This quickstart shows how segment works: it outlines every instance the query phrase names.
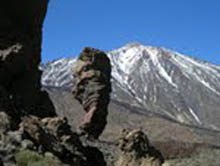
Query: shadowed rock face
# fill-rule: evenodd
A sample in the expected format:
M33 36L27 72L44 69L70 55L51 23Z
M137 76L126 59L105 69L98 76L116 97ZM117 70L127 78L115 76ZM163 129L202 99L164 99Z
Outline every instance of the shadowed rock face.
M147 137L142 131L138 130L129 131L127 130L123 130L119 139L119 147L121 151L120 157L116 163L116 166L160 166L163 164L164 160L162 154L157 150L154 147L150 146L149 141Z
M23 0L19 1L15 0L5 0L0 2L0 78L0 94L4 94L4 104L0 101L0 111L6 111L16 119L27 114L31 114L43 117L50 116L54 116L55 112L46 92L41 91L41 87L40 83L41 73L38 68L41 58L42 25L46 12L48 1L46 0Z
M46 12L48 0L5 0L0 2L0 89L0 165L4 164L12 166L24 161L19 161L15 158L17 153L26 154L25 150L29 150L34 153L45 157L47 151L67 165L84 166L92 166L90 165L104 166L105 164L102 153L96 148L83 146L76 133L72 132L66 119L56 117L53 105L46 92L42 91L40 82L41 76L41 72L38 68L41 58L42 25ZM31 157L21 156L29 160L29 158L31 163Z
M5 163L11 162L10 165L13 165L14 161L14 152L19 149L19 145L22 141L21 134L17 131L11 131L17 129L23 116L30 115L34 115L41 117L55 116L56 115L52 104L46 92L41 91L41 83L40 85L41 72L38 68L41 58L41 51L42 29L43 22L46 12L48 1L46 0L2 0L0 3L0 79L0 118L2 123L0 124L1 128L0 133L0 151L2 152L0 155L1 160Z
M91 48L85 48L80 55L78 60L74 69L74 76L76 77L77 81L76 85L73 91L75 97L82 105L86 113L86 114L80 127L80 130L84 133L96 139L100 136L103 131L105 127L107 122L108 106L110 100L111 84L110 80L111 78L111 68L110 61L106 54L99 50Z

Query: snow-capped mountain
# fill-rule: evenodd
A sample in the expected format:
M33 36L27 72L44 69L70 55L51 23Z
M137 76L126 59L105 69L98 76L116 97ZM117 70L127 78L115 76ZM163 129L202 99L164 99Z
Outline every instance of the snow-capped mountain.
M145 46L138 44L130 44L118 49L108 52L107 52L112 64L112 78L113 88L112 99L125 105L139 108L139 112L145 114L150 113L155 114L183 123L192 125L220 130L220 66L212 65L166 49L157 47ZM44 72L42 78L42 85L47 86L69 88L74 84L74 79L72 76L71 70L76 60L74 59L66 59L64 58L44 65L41 67Z

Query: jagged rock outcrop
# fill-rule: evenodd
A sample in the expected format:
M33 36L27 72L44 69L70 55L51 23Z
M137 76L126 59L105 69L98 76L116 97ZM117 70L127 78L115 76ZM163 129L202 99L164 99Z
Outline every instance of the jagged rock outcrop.
M162 155L160 152L150 145L148 138L141 130L135 130L131 131L127 130L123 130L119 139L119 147L121 151L121 153L117 162L116 161L116 166L160 166L163 164L164 160Z
M72 132L70 127L67 122L66 118L61 118L57 117L53 118L40 118L33 116L24 117L22 121L19 126L19 130L13 131L10 130L10 120L8 115L1 111L0 116L1 123L0 124L0 157L6 165L14 165L25 161L16 160L17 154L21 154L27 151L30 151L24 155L30 155L28 154L34 153L38 155L47 156L48 153L57 158L62 163L64 163L60 165L89 166L95 165L100 166L104 166L106 165L103 154L97 148L90 146L84 146L81 142L78 135L76 133ZM28 158L24 156L22 158Z
M92 48L86 47L82 52L79 57L73 70L75 76L77 80L76 85L73 90L73 93L75 97L82 105L86 113L84 117L83 121L79 128L80 128L82 134L86 134L90 137L97 139L103 131L105 127L107 122L108 106L110 100L111 84L111 66L110 61L106 54L99 50Z
M77 135L70 128L66 119L55 117L56 115L53 105L46 92L41 90L41 72L38 68L41 58L42 25L47 9L48 0L4 0L0 2L0 91L0 165L8 165L12 166L17 164L27 162L21 160L31 160L30 154L43 159L49 153L54 156L67 165L84 166L98 165L104 166L105 162L101 153L97 148L83 146Z
M55 116L55 112L51 101L50 101L46 92L41 91L41 86L40 82L41 78L41 72L38 68L41 58L42 25L46 12L48 0L44 0L40 1L36 0L23 0L19 1L15 0L4 0L0 2L0 78L1 76L0 85L0 95L4 97L4 103L0 101L0 111L6 111L12 118L17 119L25 115L30 114L42 117Z
M106 164L99 164L100 162L105 163L101 152L96 148L88 147L83 146L77 134L71 131L70 126L65 118L48 118L40 119L36 117L26 117L20 125L20 132L23 133L23 137L30 140L34 143L34 147L38 149L37 151L41 151L43 153L49 152L58 157L63 163L76 166L83 166L98 165L103 166Z
M47 117L56 115L54 108L46 92L42 91L40 82L41 78L41 72L38 68L41 58L42 27L47 8L48 0L19 0L21 1L13 0L2 0L0 3L0 78L0 122L0 159L5 164L11 165L15 164L15 153L24 146L26 141L22 137L22 133L18 130L19 124L24 116L29 115L34 115L40 117Z

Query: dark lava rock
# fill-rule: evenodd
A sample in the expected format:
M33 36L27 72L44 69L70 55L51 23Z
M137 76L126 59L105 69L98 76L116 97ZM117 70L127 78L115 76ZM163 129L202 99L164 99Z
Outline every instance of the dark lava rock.
M46 12L48 0L23 0L19 1L15 0L4 0L0 2L0 78L1 76L0 85L0 94L4 94L5 103L3 107L1 101L0 106L1 111L6 111L16 119L25 115L30 114L43 117L52 116L56 116L52 103L46 93L41 91L41 86L40 82L41 76L41 72L38 68L41 58L42 25ZM11 109L4 109L6 106Z

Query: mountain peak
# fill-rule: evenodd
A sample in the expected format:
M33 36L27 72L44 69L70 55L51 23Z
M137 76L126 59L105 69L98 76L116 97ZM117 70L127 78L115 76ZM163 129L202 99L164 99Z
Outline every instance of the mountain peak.
M150 110L161 115L183 123L215 128L220 128L220 121L214 117L220 116L219 110L220 104L219 100L220 92L220 68L216 66L199 61L165 48L159 47L145 46L139 43L130 43L118 49L108 52L108 55L111 60L112 67L113 89L112 97L116 100L120 100L139 107L145 110ZM75 62L75 59L69 60L62 59L46 65L43 68L44 71L42 79L42 84L48 86L63 87L67 88L73 86L74 82L70 68L71 69ZM206 118L208 114L209 118Z
M127 56L131 56L134 58L135 55L136 59L137 59L136 55L137 56L140 58L151 58L153 60L157 60L154 58L163 57L169 58L173 55L174 55L178 54L174 51L167 49L164 47L152 46L148 45L144 45L140 43L136 42L134 42L132 43L126 44L126 45L118 49L112 51L110 52L114 52L114 55L117 52L121 52ZM127 54L128 51L130 55ZM138 54L136 53L134 52L138 52Z
M125 45L125 46L113 51L109 52L109 56L113 64L117 64L124 73L129 74L137 67L139 67L142 63L146 62L146 64L150 62L151 62L153 66L160 67L161 69L161 67L160 63L161 59L169 59L175 55L175 53L163 48L158 47L146 46L139 43L132 43Z

